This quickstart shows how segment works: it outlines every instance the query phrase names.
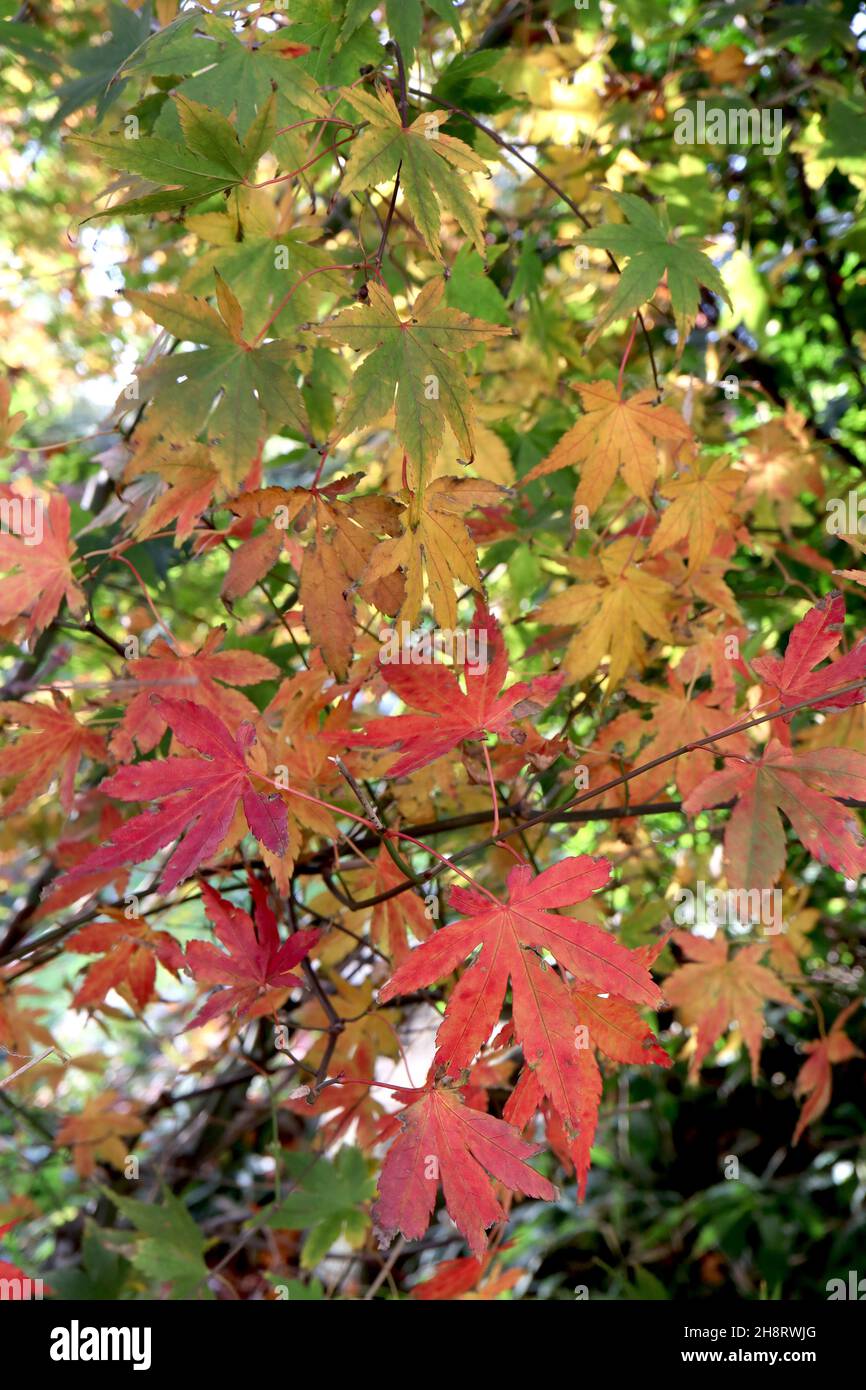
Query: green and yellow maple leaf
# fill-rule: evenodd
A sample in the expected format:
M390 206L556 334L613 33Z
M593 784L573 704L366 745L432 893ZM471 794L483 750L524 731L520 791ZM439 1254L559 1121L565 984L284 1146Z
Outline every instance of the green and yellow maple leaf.
M445 280L438 278L427 283L415 301L408 319L402 320L388 291L373 282L368 285L369 302L353 305L332 320L313 326L311 331L368 354L353 375L349 393L335 427L334 442L365 425L379 421L396 404L396 430L399 441L417 471L409 475L413 486L429 476L442 445L446 421L468 463L474 458L474 408L467 382L455 360L459 352L511 331L507 328L481 321L444 305Z
M257 345L243 338L243 316L238 300L215 272L218 312L203 299L183 293L160 295L129 291L130 301L180 340L205 345L199 351L164 356L138 373L141 400L154 402L138 438L146 445L157 435L162 443L186 445L206 429L208 445L224 479L231 479L239 486L273 426L286 427L298 437L308 437L304 406L292 369L295 348L286 341L276 340Z
M119 72L124 76L181 77L177 90L182 97L211 106L227 116L234 116L240 137L246 136L274 97L277 127L284 133L276 137L273 147L278 159L294 167L308 134L307 130L284 132L305 115L329 115L329 102L317 91L315 81L297 60L303 55L282 28L268 35L259 34L255 44L244 41L230 18L206 14L196 7L150 37L126 61ZM154 128L157 136L172 141L178 139L177 118L174 108L167 102Z
M368 1162L360 1150L351 1146L343 1146L332 1163L322 1159L313 1165L305 1154L287 1154L284 1159L295 1181L295 1189L266 1212L263 1224L277 1230L308 1230L301 1254L302 1267L315 1267L342 1234L353 1249L362 1243L370 1223L365 1205L374 1194L375 1184L369 1173Z
M208 1285L209 1272L204 1259L208 1241L182 1201L167 1189L162 1203L144 1202L128 1197L121 1197L112 1192L105 1193L134 1227L132 1264L147 1278L170 1286L172 1298L206 1300L215 1297Z
M489 178L486 161L460 139L440 133L440 126L451 117L447 110L435 110L421 114L408 126L404 126L396 104L389 91L380 90L377 95L360 89L344 88L340 94L370 125L354 142L340 187L347 193L395 180L399 169L400 186L411 214L427 246L437 257L440 253L440 229L442 209L452 214L483 256L485 249L482 216L478 201L460 174L482 173Z
M242 304L247 331L254 335L267 324L276 336L319 315L324 294L328 307L345 289L344 279L339 270L328 269L334 264L334 254L309 243L317 233L315 228L285 226L285 210L279 208L267 190L239 187L232 191L224 211L210 211L191 215L185 220L188 228L210 245L198 255L181 283L181 290L198 295L210 293L214 271L218 271Z
M76 138L109 167L146 181L145 191L90 216L95 217L114 216L119 210L132 214L185 208L243 184L272 140L276 125L276 108L274 99L265 105L242 143L230 121L219 111L176 93L173 97L179 125L178 137L170 140L156 135L128 137L126 132Z

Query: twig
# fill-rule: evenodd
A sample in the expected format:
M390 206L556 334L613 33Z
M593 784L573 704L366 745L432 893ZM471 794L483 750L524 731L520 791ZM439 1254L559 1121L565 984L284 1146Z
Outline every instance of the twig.
M573 212L585 229L589 230L592 225L588 217L563 189L532 161L510 142L506 140L493 128L488 126L461 108L433 94L410 86L409 91L412 95L434 103L439 107L450 110L467 120L535 173ZM642 313L639 309L636 316L641 328L647 349L656 393L661 398L661 388L651 339ZM614 256L608 251L605 256L615 273L621 273L619 265Z

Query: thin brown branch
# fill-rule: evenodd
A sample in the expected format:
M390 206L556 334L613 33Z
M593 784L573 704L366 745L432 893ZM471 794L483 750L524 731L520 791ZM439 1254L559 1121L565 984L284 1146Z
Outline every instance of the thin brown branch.
M502 137L494 128L487 125L463 109L433 94L411 86L408 91L414 96L432 102L437 106L449 110L465 119L526 166L552 190L572 211L587 231L592 225L589 219L579 206L561 187L511 142ZM646 346L656 392L660 400L662 392L654 352L648 329L642 313L638 310L637 317ZM619 265L612 253L606 250L605 254L612 269L617 273L621 273Z

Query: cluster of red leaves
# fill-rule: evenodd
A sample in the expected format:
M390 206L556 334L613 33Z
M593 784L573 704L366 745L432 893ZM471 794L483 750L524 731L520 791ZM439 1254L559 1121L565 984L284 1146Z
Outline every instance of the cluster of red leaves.
M506 1216L492 1181L526 1196L553 1200L557 1190L528 1163L541 1147L520 1136L542 1118L550 1145L584 1193L606 1065L671 1065L642 1014L664 1002L649 972L665 941L632 950L572 911L611 881L607 860L571 855L536 874L523 862L510 870L504 900L475 882L449 890L455 919L435 931L418 897L390 897L403 886L403 874L385 846L355 886L379 899L370 927L396 966L379 993L380 1006L461 975L447 997L429 1079L423 1088L397 1090L404 1109L390 1118L362 1094L375 1056L364 1043L347 1054L334 1091L347 1090L346 1102L314 1103L314 1112L357 1117L371 1140L388 1143L374 1216L381 1234L417 1238L426 1229L441 1185L448 1210L477 1258L484 1252L486 1229ZM4 812L13 815L59 779L61 808L72 812L81 761L123 763L99 784L99 797L149 806L126 820L111 812L93 842L70 839L64 871L51 890L57 905L85 898L173 844L158 885L165 895L204 870L249 831L281 884L281 862L309 830L334 834L333 807L315 794L332 747L387 758L378 773L400 783L440 759L496 737L500 768L533 754L543 766L544 742L520 722L546 709L562 685L562 672L508 685L508 659L499 626L479 601L473 631L486 658L458 668L379 662L382 685L414 712L367 719L362 730L350 729L346 716L356 685L327 687L324 667L283 685L265 720L236 688L272 678L277 668L254 653L221 652L222 628L197 651L182 652L163 643L129 666L140 686L109 741L81 721L61 693L52 702L6 702L0 712L17 735L4 769L15 785ZM866 797L866 756L844 748L792 747L790 710L757 758L733 720L733 685L693 696L673 672L664 691L632 683L630 694L655 707L651 741L638 711L616 716L598 747L624 746L651 767L640 774L642 792L658 795L673 773L691 814L733 800L725 838L727 879L733 886L773 885L786 864L782 812L810 853L855 878L866 868L861 835L839 797ZM219 945L193 940L183 952L170 934L112 906L68 940L68 950L92 956L73 997L76 1007L98 1009L113 989L139 1011L155 998L157 964L217 989L187 1027L229 1015L234 1021L274 1015L303 981L293 970L320 941L320 930L295 930L283 941L266 886L249 874L253 916L217 893L203 876L200 893ZM691 1076L735 1019L757 1070L765 1001L794 1006L792 991L764 963L761 943L728 950L724 941L677 932L673 939L687 960L665 984L665 998L695 1032ZM866 641L824 666L840 643L845 601L835 592L816 605L792 632L784 656L758 656L750 668L764 686L758 708L799 705L836 712L863 701ZM99 1156L113 1162L143 1122L109 1095L61 1130L85 1173ZM806 1099L795 1138L822 1113L829 1099L832 1064L860 1055L844 1032L847 1008L826 1037L812 1044L796 1088ZM471 1080L494 1033L494 1045L519 1048L523 1064L500 1119L486 1112L486 1089ZM63 504L54 504L46 540L61 583L70 584ZM269 776L274 719L288 728L288 786ZM151 753L169 729L177 752L131 764L135 751ZM18 547L14 563L41 577L46 558L36 564ZM27 619L33 631L52 616L40 600ZM713 743L672 759L687 741ZM318 726L317 712L340 701ZM712 770L719 752L729 765Z
M503 1213L483 1177L484 1170L528 1195L552 1197L555 1189L523 1162L539 1148L521 1140L511 1125L461 1103L454 1088L497 1024L510 983L514 1034L527 1062L511 1108L520 1128L528 1127L535 1111L549 1106L549 1122L584 1187L601 1086L594 1046L625 1056L594 1036L596 1026L635 1040L627 1055L669 1062L640 1018L639 1009L661 999L639 952L629 952L599 927L553 913L580 902L609 879L609 865L584 857L564 860L535 878L526 866L511 870L506 903L479 889L452 888L450 905L467 917L432 935L418 898L384 911L398 969L380 994L380 1002L442 979L481 946L479 958L451 995L437 1042L436 1078L408 1104L404 1121L441 1165L436 1179L421 1177L415 1192L397 1196L406 1136L393 1144L381 1178L380 1227L413 1233L430 1216L440 1174L449 1209L475 1250L482 1248L482 1231ZM153 807L114 825L104 842L69 866L54 892L86 891L105 876L177 843L158 884L168 893L219 853L239 814L263 848L278 856L287 846L287 797L248 759L257 735L247 719L233 736L220 715L242 698L213 684L214 675L239 684L268 672L216 652L219 633L201 653L180 657L169 649L133 663L137 680L196 688L196 703L150 693L136 695L111 742L115 757L133 754L132 736L146 753L168 727L183 752L121 767L102 782L100 791L114 800L153 803ZM197 1027L222 1015L252 1018L276 1013L299 980L292 971L319 939L319 931L298 931L283 943L264 885L250 874L254 919L202 882L203 904L223 949L195 940L182 952L171 936L118 909L79 931L68 943L72 951L101 957L86 968L73 1002L80 1007L97 1008L113 988L141 1010L154 996L157 961L175 975L185 966L200 984L220 986L188 1026ZM504 688L509 670L499 627L480 606L475 625L487 662L463 671L463 688L451 670L399 665L381 668L392 690L424 713L371 721L360 735L335 730L330 739L350 747L398 747L400 755L387 774L402 777L462 745L494 735L520 741L519 720L547 705L562 682L558 674ZM403 879L384 848L371 885L385 892ZM112 1108L88 1122L98 1142L111 1138ZM82 750L95 760L107 757L104 741L81 730ZM467 1137L449 1157L449 1138L459 1131ZM408 950L406 919L422 946ZM496 1140L514 1161L496 1159ZM42 785L33 774L21 797ZM30 719L54 717L37 706ZM556 969L545 964L543 952L554 955ZM72 716L58 703L58 721ZM466 1153L481 1167L467 1168Z

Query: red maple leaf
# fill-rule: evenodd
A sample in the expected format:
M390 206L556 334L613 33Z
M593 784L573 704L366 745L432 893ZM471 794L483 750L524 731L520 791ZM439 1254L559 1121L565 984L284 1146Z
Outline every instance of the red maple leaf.
M406 1103L398 1118L402 1129L385 1158L378 1184L379 1198L372 1210L376 1226L387 1241L399 1230L409 1240L420 1239L428 1227L441 1181L447 1210L477 1257L487 1248L486 1229L507 1216L494 1193L490 1179L496 1178L510 1189L531 1197L554 1200L559 1196L555 1187L526 1163L539 1151L541 1146L528 1143L506 1122L463 1104L456 1091L427 1082L426 1087L397 1092Z
M811 707L835 712L866 701L866 638L862 639L851 651L818 671L812 669L831 654L841 641L845 615L845 597L840 591L834 591L822 598L792 630L783 659L771 654L754 658L752 668L764 684L771 688L784 706L808 700L814 702ZM859 678L863 679L863 687L821 701L819 696ZM791 722L793 714L783 715L785 723Z
M121 721L112 735L110 746L112 753L123 762L134 757L134 739L143 754L157 747L167 725L159 706L149 699L154 687L162 686L161 695L186 699L209 709L230 728L245 720L254 720L256 708L240 691L226 687L256 684L279 676L278 668L264 656L244 649L219 650L225 636L225 627L218 627L209 633L203 645L195 651L173 649L162 639L155 640L145 656L128 662L129 675L142 684L142 690L133 696Z
M820 748L793 752L773 738L758 761L738 761L712 774L682 804L690 814L737 799L724 835L726 874L733 888L769 888L780 879L786 860L785 832L779 811L783 812L806 849L818 860L856 880L866 869L866 848L859 826L848 809L833 797L866 798L866 756L847 748Z
M528 1065L570 1130L577 1133L586 1120L586 1067L575 1033L579 1022L568 989L559 973L545 964L540 953L547 949L561 966L598 991L612 993L640 1004L657 1005L661 995L641 960L598 927L547 910L574 905L608 882L610 867L606 860L582 856L567 858L535 876L527 865L517 866L508 874L506 903L475 890L452 888L449 903L469 916L438 931L409 955L380 992L381 1002L440 981L481 946L479 956L454 989L437 1035L436 1066L452 1077L468 1066L498 1021L510 979L514 1030Z
M798 1143L805 1129L821 1116L829 1104L832 1090L832 1065L864 1056L844 1031L847 1021L864 1001L857 999L842 1011L834 1021L829 1033L821 1039L804 1044L804 1051L809 1054L795 1081L794 1092L796 1097L807 1097L794 1132L793 1143Z
M280 938L276 918L268 903L266 889L250 874L250 887L254 905L255 921L244 911L220 896L205 882L201 883L205 909L214 927L217 938L226 948L225 952L210 943L196 940L189 943L185 957L193 975L200 983L228 986L215 992L187 1028L197 1027L222 1014L233 1011L239 1016L257 1017L272 1012L279 1006L288 990L303 983L292 971L321 936L318 930L300 930L283 943Z
M399 749L402 755L388 768L388 777L406 776L454 749L466 739L480 740L490 733L520 741L519 731L513 729L516 721L549 705L564 680L561 674L546 675L502 689L508 673L508 660L498 624L480 604L466 641L475 632L477 653L483 652L482 639L486 645L486 660L466 661L463 668L464 691L455 670L441 663L413 664L407 659L379 664L386 681L403 702L425 712L372 719L361 733L334 735L346 747Z
M101 783L100 791L125 801L162 801L160 808L139 814L116 830L107 844L98 849L61 879L61 883L96 870L145 861L173 841L180 840L164 869L158 888L168 893L218 850L231 826L239 800L251 832L268 850L281 855L287 847L287 811L279 794L266 795L254 786L255 771L247 765L246 754L257 739L251 723L242 723L235 738L212 712L194 703L154 697L165 720L184 747L195 749L203 758L177 756L124 767Z
M111 835L123 823L119 807L107 802L100 796L97 787L86 789L75 802L76 817L68 826L68 832L56 845L51 856L59 874L80 864L99 846L104 845ZM123 869L96 871L72 882L68 873L51 885L33 914L34 921L56 914L64 907L90 897L110 883L114 884L116 896L122 896L126 875Z
M526 1271L520 1268L513 1268L488 1275L492 1265L502 1254L513 1246L513 1242L505 1242L493 1250L488 1250L482 1257L466 1256L439 1262L432 1277L414 1285L410 1291L410 1297L424 1301L456 1300L469 1293L480 1299L489 1300L514 1287L525 1275Z
M602 1075L593 1051L588 1046L576 1047L574 1040L575 1073L571 1088L574 1098L572 1116L567 1120L546 1095L535 1070L525 1065L503 1111L503 1118L523 1133L539 1110L544 1118L548 1142L565 1169L576 1174L579 1200L584 1199L592 1149L595 1138L603 1087Z
M577 1024L573 1039L580 1076L575 1092L579 1111L577 1132L573 1131L546 1097L535 1070L525 1065L504 1109L502 1117L522 1131L533 1121L536 1112L540 1110L545 1119L548 1141L568 1172L575 1171L579 1199L584 1197L603 1086L602 1077L595 1055L599 1051L616 1063L642 1065L653 1063L669 1068L673 1063L643 1018L637 1005L630 1000L613 994L598 995L591 988L571 986L570 996ZM666 938L636 949L632 956L648 968L665 946Z

